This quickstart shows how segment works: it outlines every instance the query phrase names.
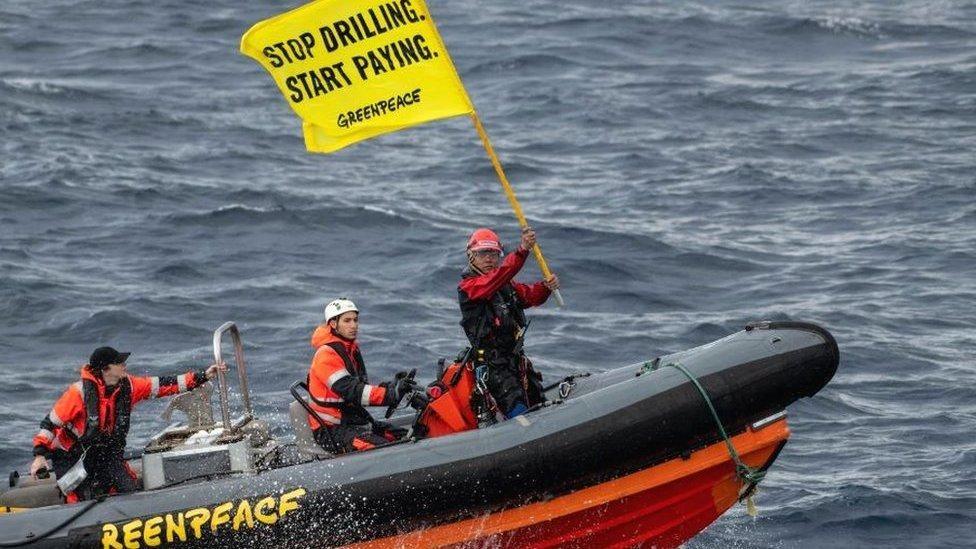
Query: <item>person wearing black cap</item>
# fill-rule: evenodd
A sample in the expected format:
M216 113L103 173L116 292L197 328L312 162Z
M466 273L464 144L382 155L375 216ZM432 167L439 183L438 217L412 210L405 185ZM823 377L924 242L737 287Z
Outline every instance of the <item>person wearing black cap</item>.
M63 495L69 503L112 493L122 493L137 490L136 476L123 458L132 407L141 400L174 395L194 389L217 375L218 370L226 371L226 364L212 365L206 369L177 376L142 377L127 374L126 362L131 353L118 351L111 347L98 347L81 370L81 379L68 387L40 423L40 429L33 439L34 457L29 473L36 478L39 472L47 468L49 458L59 479L81 460L88 477L77 486Z

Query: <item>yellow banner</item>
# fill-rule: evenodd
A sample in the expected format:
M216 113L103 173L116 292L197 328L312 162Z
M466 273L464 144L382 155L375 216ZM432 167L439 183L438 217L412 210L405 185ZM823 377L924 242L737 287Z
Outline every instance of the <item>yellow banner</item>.
M256 24L243 35L240 48L244 54L258 61L272 76L290 105L302 120L306 147L311 152L332 152L362 140L430 121L470 113L474 110L423 0L318 0Z

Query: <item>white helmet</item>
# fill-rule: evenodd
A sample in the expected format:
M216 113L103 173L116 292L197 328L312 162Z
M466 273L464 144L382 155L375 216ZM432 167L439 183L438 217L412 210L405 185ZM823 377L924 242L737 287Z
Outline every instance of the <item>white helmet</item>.
M324 316L326 322L347 312L353 311L357 312L359 311L355 304L352 301L345 298L339 298L327 304L324 310Z

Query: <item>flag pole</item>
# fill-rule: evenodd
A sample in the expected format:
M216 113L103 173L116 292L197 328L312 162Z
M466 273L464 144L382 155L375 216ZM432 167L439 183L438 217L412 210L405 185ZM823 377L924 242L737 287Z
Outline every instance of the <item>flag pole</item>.
M489 157L506 195L519 223L520 227L525 228L528 224L522 209L495 153L485 130L479 118L476 110L472 109L470 115L484 147ZM547 280L552 274L542 253L540 246L536 243L532 250L543 275ZM558 289L552 291L559 307L563 307L565 304Z

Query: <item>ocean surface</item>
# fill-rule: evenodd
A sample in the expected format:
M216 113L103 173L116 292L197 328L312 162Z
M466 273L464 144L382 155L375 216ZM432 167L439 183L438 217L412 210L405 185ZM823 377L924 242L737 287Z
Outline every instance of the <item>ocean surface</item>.
M548 377L579 370L601 370L709 342L759 319L815 321L833 332L842 350L839 372L826 390L789 408L793 436L762 486L755 520L738 505L689 543L688 548L897 547L975 547L976 497L976 3L867 1L683 2L547 0L429 0L430 9L554 271L561 276L567 307L535 309L527 350ZM305 375L312 352L308 339L328 300L347 295L362 308L361 343L375 380L414 366L429 381L436 360L463 347L455 289L467 234L477 226L493 226L512 247L519 230L469 119L451 119L375 139L328 156L305 153L298 120L263 69L237 52L240 36L251 24L295 6L293 2L4 0L0 8L0 467L26 469L37 424L95 346L106 344L134 352L128 366L134 373L173 373L209 364L211 331L229 319L242 329L256 409L286 437L287 386ZM163 401L139 407L128 442L137 448L162 427ZM531 259L519 278L530 282L540 275Z

